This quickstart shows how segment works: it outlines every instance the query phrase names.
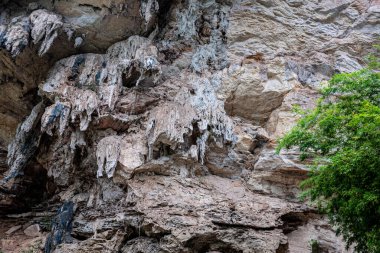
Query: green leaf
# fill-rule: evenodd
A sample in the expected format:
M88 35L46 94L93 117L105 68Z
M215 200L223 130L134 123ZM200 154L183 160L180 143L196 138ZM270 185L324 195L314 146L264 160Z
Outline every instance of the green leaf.
M279 141L276 152L286 148L297 147L301 150L301 159L310 158L313 162L309 177L301 183L302 193L301 198L311 200L324 212L328 215L332 224L337 227L337 232L342 235L347 243L347 247L354 244L356 252L380 252L380 96L380 84L379 61L377 55L373 54L368 59L368 68L352 73L337 74L331 80L328 86L321 91L323 96L314 110L305 112L298 110L301 114L301 118L293 129ZM380 46L376 49L380 50Z

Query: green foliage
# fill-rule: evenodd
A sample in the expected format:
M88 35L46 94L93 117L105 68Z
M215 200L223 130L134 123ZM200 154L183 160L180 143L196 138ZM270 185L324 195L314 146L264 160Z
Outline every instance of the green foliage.
M52 228L52 218L50 217L44 217L40 220L39 224L42 229L46 231L50 231Z
M317 240L313 239L310 241L311 251L313 253L319 253L320 251L319 246L319 242Z
M310 158L313 162L311 168L310 177L301 184L304 191L302 196L314 201L329 217L332 224L337 227L337 232L342 235L347 243L347 247L354 245L357 252L380 252L380 75L378 58L371 56L368 68L353 73L335 75L331 80L329 86L322 91L322 96L315 109L304 113L298 123L285 137L280 140L277 151L294 146L298 146L301 152L301 159Z

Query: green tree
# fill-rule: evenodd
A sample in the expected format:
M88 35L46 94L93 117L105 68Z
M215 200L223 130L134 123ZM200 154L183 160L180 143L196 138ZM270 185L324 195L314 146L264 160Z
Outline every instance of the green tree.
M331 222L337 229L337 233L342 235L347 243L347 247L354 245L357 252L380 252L380 84L379 59L372 55L367 68L353 73L336 74L330 81L328 87L322 90L322 97L314 110L302 112L302 116L295 127L284 137L280 140L277 149L278 153L283 148L299 147L302 159L308 158L313 161L311 166L310 177L301 183L301 187L304 191L302 195L317 204L319 208L327 214Z

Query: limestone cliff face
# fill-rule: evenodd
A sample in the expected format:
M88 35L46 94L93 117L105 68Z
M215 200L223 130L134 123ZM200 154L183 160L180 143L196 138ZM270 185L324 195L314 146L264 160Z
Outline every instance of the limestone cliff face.
M317 241L320 252L345 252L344 244L314 207L300 201L298 183L307 177L307 168L297 160L297 150L277 155L274 151L276 139L288 131L297 119L291 107L313 108L319 89L334 73L354 71L363 67L362 59L380 36L380 3L375 0L325 0L321 1L279 0L258 1L234 0L132 0L4 1L0 4L0 173L0 215L7 216L3 224L8 224L16 214L28 212L28 218L18 222L39 224L45 252L105 252L146 253L181 252L185 253L218 252L244 253L275 252L311 252L311 241ZM3 252L18 252L17 248L8 246L10 234L1 238Z

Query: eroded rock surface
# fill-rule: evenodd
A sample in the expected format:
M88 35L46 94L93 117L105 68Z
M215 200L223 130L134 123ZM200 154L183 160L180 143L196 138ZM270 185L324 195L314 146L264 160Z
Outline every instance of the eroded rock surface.
M210 0L194 1L139 0L131 1L115 0L25 1L3 1L0 5L0 87L0 171L4 173L0 178L0 215L23 213L19 223L41 227L41 234L49 232L44 248L45 252L180 252L186 253L211 252L257 253L262 252L309 252L315 239L323 252L345 252L344 244L314 207L299 201L299 183L307 177L307 166L299 162L297 149L279 154L274 153L276 139L284 135L295 123L298 116L292 111L295 104L306 110L314 107L318 96L318 90L335 73L358 70L363 66L362 57L367 54L380 35L380 3L376 1L279 1ZM48 227L45 220L53 221Z

